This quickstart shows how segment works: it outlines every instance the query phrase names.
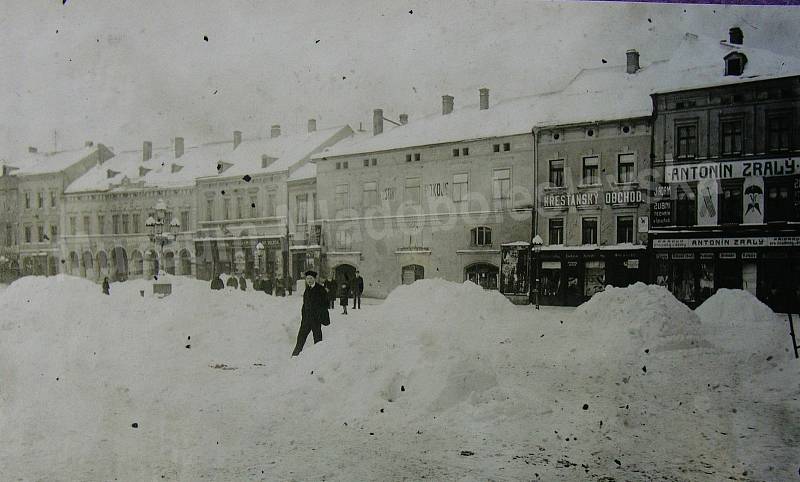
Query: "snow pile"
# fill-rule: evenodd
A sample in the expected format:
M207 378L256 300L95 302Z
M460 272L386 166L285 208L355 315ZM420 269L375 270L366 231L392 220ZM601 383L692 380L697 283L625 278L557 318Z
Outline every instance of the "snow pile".
M741 353L756 354L760 357L785 356L791 345L787 322L783 316L777 315L767 306L748 291L744 290L723 288L718 291L695 310L701 320L705 337L714 344L728 351Z
M627 287L622 288L607 286L604 291L597 293L588 301L578 307L574 315L576 321L593 325L603 335L599 341L621 349L633 348L637 350L645 346L667 349L676 349L697 347L702 344L700 333L700 321L697 315L684 304L675 298L665 287L638 282Z

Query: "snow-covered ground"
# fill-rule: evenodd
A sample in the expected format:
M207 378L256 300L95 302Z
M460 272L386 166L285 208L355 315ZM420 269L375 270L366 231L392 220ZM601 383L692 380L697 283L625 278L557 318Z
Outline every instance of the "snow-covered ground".
M371 300L344 317L338 305L319 345L309 342L299 358L289 358L299 324L300 297L276 298L254 291L211 291L204 282L173 277L173 295L162 299L152 297L149 281L112 283L110 296L101 295L99 286L80 278L23 278L0 292L0 479L5 480L487 480L796 480L800 463L800 364L791 354L786 321L743 291L722 291L692 312L662 288L638 284L625 289L609 288L578 309L514 306L501 295L469 285L427 279L397 289L383 302Z

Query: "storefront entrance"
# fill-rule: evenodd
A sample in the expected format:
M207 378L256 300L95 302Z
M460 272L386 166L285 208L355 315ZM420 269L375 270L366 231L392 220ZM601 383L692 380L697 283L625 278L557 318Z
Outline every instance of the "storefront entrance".
M470 281L486 289L496 290L498 286L499 268L493 265L486 263L478 263L468 266L465 270L465 276L466 280Z
M424 268L419 265L407 265L402 267L401 276L402 284L411 284L415 281L420 279L424 279Z

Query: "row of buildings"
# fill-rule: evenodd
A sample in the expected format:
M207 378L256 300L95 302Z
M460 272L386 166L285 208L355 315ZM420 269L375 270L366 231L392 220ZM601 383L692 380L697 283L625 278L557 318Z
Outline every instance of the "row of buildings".
M83 150L48 154L31 151L25 158L5 160L0 183L3 234L0 270L7 277L65 272L94 279L150 276L160 270L207 279L219 271L297 280L309 267L340 279L361 270L367 296L384 296L397 285L428 277L472 281L523 302L536 295L543 304L577 305L605 286L642 281L663 284L688 305L697 305L719 288L745 288L781 311L800 309L800 135L800 60L745 45L740 28L732 28L724 41L688 34L669 58L642 63L636 49L620 53L620 65L583 70L559 91L493 102L488 89L479 89L474 102L457 109L453 96L442 96L440 113L416 119L375 109L371 131L343 126L318 129L313 119L302 134L282 135L277 124L261 139L244 139L237 130L228 141L186 147L179 137L166 149L144 142L140 151L114 153L101 144L87 143ZM166 246L152 240L153 220L171 228L175 235Z

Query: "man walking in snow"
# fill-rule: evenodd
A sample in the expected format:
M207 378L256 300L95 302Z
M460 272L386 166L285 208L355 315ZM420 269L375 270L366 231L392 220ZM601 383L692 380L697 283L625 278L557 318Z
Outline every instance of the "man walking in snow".
M354 304L353 309L360 309L361 297L364 287L364 281L357 269L355 273L356 276L353 283L353 298Z
M296 345L291 356L296 356L301 352L309 333L313 333L314 344L319 343L322 339L322 335L321 326L330 324L327 295L325 288L320 284L316 282L317 272L310 270L305 272L306 289L303 294L303 302L301 314L301 322L297 338Z

